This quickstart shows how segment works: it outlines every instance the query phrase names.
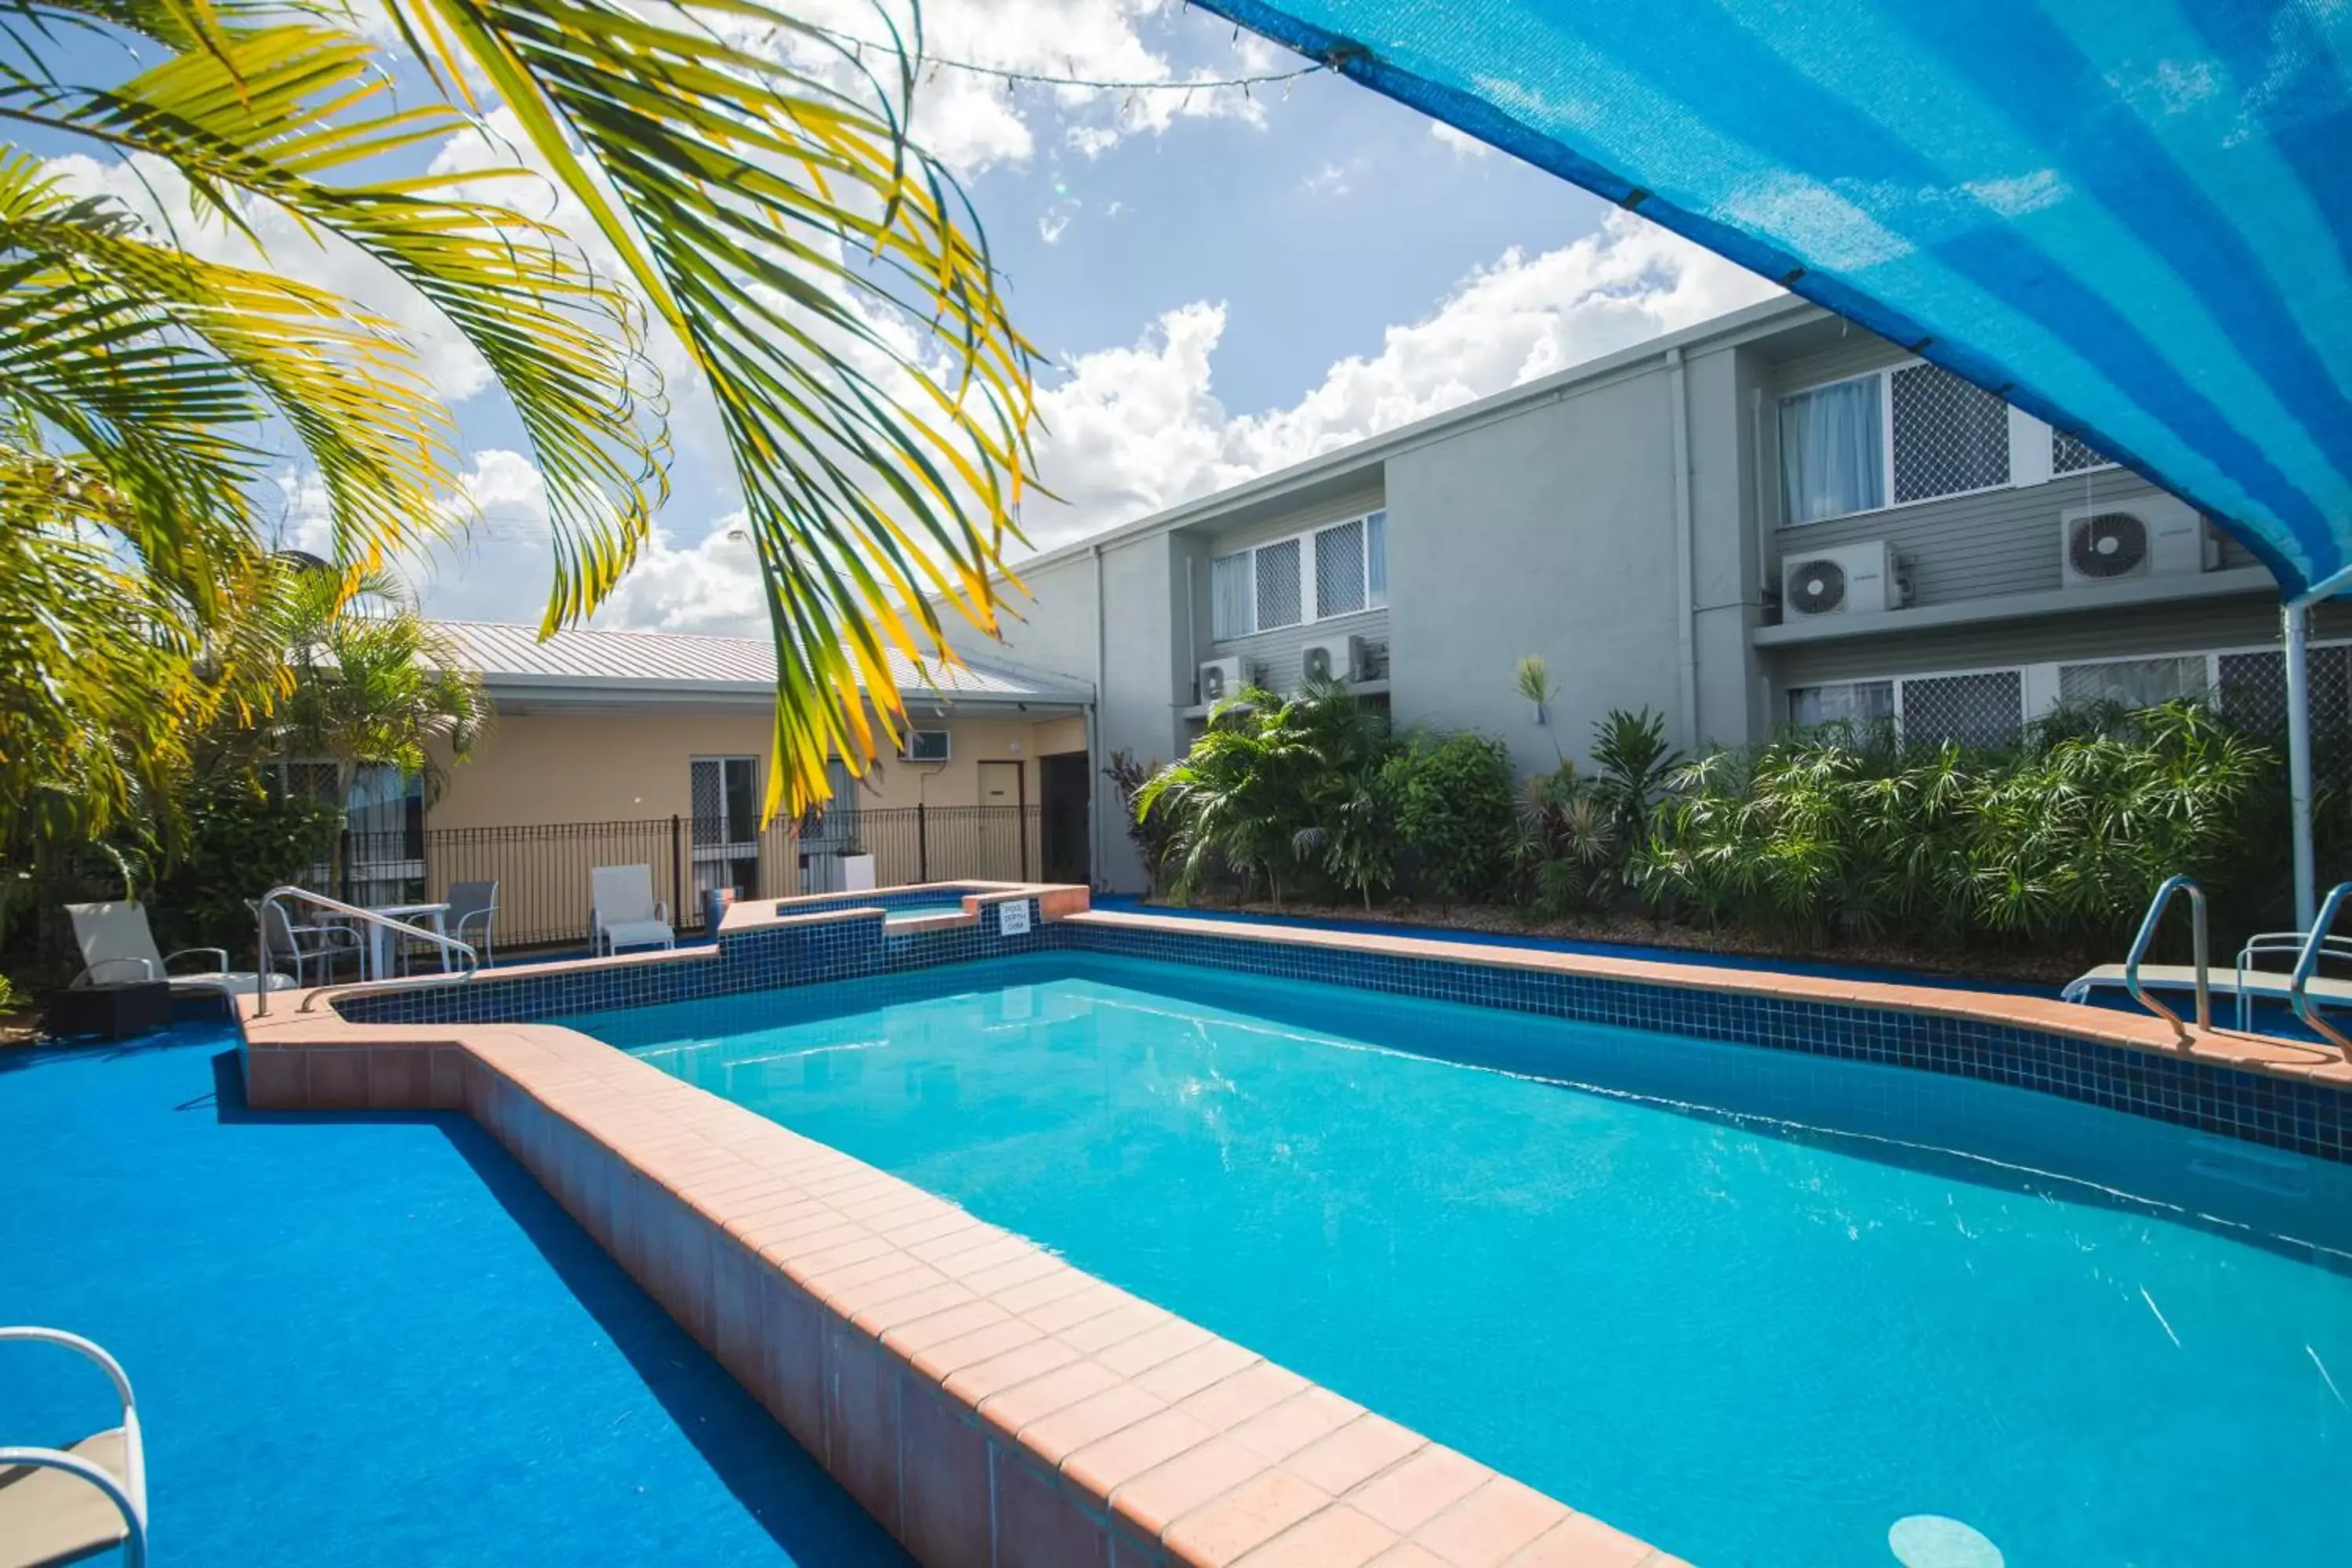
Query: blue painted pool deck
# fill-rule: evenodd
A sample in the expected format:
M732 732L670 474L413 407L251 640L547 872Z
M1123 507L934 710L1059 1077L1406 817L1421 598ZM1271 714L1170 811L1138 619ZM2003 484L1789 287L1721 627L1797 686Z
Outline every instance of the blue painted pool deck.
M161 1568L391 1568L556 1563L636 1568L839 1568L907 1562L894 1542L467 1117L408 1111L313 1116L245 1112L226 1025L185 1025L121 1047L0 1049L0 1321L56 1325L94 1337L123 1360L140 1396L149 1443L154 1563ZM113 1421L108 1388L95 1370L58 1350L0 1346L0 1442L67 1442Z

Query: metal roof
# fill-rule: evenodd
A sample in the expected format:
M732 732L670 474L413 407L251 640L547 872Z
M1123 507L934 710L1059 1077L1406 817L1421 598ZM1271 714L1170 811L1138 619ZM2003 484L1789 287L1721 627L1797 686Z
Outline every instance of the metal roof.
M638 692L649 697L771 695L777 679L773 649L766 638L664 632L562 628L542 640L536 626L478 622L437 622L494 695L502 690L593 692L606 698ZM907 697L943 697L987 702L1084 703L1091 696L1085 682L996 661L967 660L960 667L926 666L893 650L889 658L898 690Z

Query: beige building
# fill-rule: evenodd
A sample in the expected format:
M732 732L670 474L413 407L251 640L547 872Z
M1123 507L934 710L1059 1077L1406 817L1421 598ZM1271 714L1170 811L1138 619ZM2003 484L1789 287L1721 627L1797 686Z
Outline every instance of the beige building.
M774 658L765 638L567 629L542 642L532 626L445 622L467 663L478 671L496 714L489 732L428 801L412 781L360 781L352 805L353 891L376 902L422 894L438 900L457 880L498 879L501 946L572 940L584 931L587 868L598 864L646 863L680 927L699 925L705 894L722 887L745 899L827 890L858 877L866 856L877 885L971 878L1087 880L1090 688L1081 680L990 659L936 668L892 659L914 729L906 747L856 777L836 762L834 804L807 823L760 822L773 758Z

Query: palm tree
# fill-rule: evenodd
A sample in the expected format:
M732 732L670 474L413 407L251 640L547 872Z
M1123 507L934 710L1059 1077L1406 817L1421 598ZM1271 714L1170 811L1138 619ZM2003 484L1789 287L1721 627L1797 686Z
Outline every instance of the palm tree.
M884 40L887 68L765 0L706 11L620 0L391 0L389 17L439 98L395 102L387 55L330 11L184 0L24 0L0 15L0 119L167 164L184 182L194 216L254 237L272 213L356 247L405 282L478 353L514 405L548 482L557 563L544 628L589 615L633 562L663 496L667 433L644 349L648 330L674 335L714 395L757 546L780 672L769 808L801 812L824 798L829 755L861 767L904 726L887 667L890 649L951 659L933 597L987 630L1029 463L1032 351L1011 324L977 226L951 179L904 133L919 74L919 37ZM66 203L47 190L47 220L74 219L75 266L59 268L54 237L24 225L0 234L0 287L50 289L0 321L1 527L130 542L141 574L166 586L201 633L255 550L253 427L291 429L328 483L338 562L355 582L436 515L418 499L448 489L449 426L395 333L363 312L258 269L217 268L129 230L119 209ZM576 206L605 259L592 263L573 234L475 193L524 169L386 176L385 165L487 125L492 94L537 170ZM58 45L74 33L137 40L149 64L122 80L79 81L94 52Z

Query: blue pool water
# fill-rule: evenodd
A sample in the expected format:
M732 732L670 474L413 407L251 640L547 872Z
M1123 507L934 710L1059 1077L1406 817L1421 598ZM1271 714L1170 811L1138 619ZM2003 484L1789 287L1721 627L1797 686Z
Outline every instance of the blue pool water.
M1916 1514L1959 1520L2025 1565L2345 1562L2339 1479L2352 1452L2352 1182L2345 1170L2028 1092L1916 1072L1093 955L1047 954L913 976L574 1019L674 1073L856 1154L1054 1247L1078 1264L1700 1564L1887 1565L1890 1528Z
M961 914L963 906L960 898L931 903L900 905L887 909L885 915L886 924L893 924L907 921L927 919L948 914Z
M463 1116L415 1113L308 1116L244 1112L226 1026L184 1027L128 1049L0 1049L0 1321L66 1327L100 1341L127 1364L147 1427L156 1568L508 1568L548 1563L608 1568L856 1568L906 1561L891 1541L652 1302L488 1136ZM0 1443L68 1441L114 1421L107 1386L95 1371L59 1350L0 1345Z

